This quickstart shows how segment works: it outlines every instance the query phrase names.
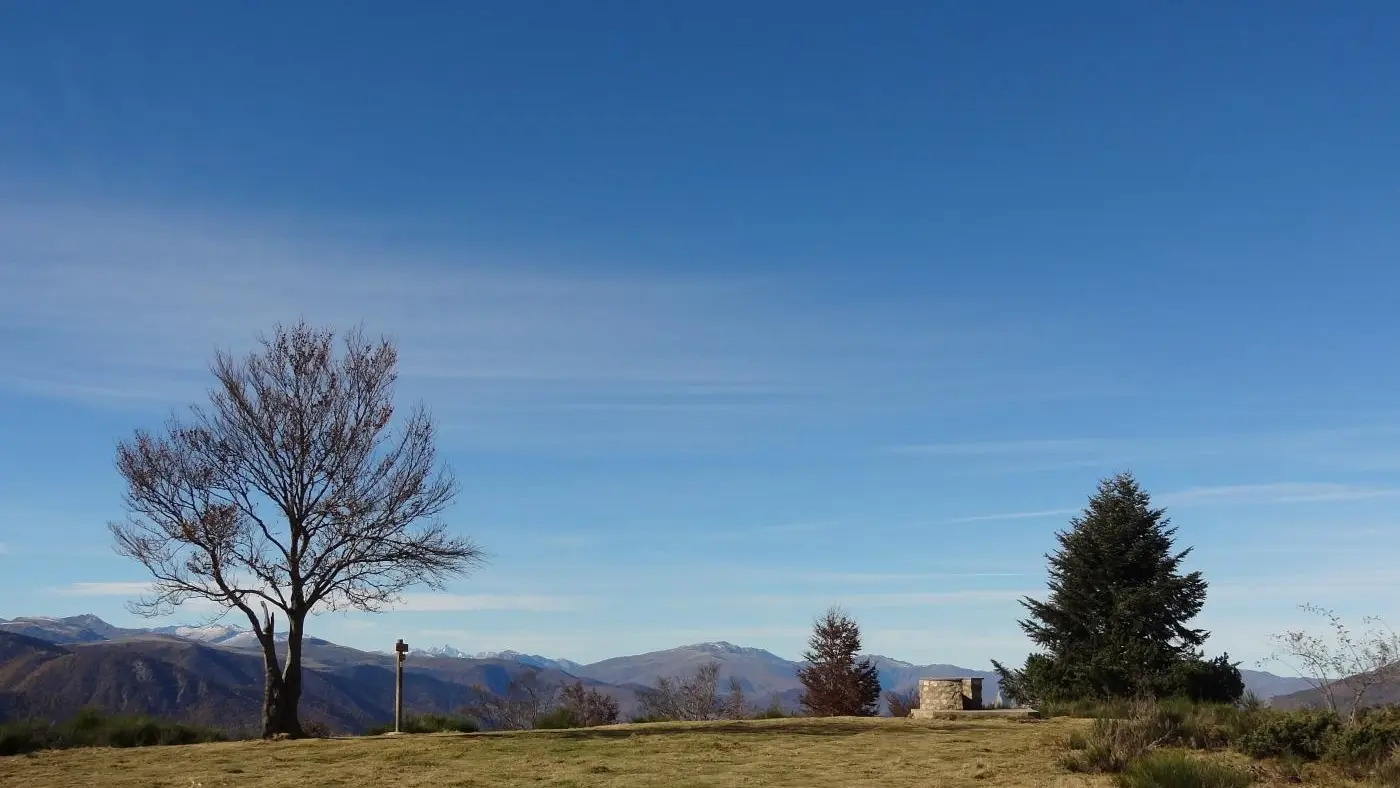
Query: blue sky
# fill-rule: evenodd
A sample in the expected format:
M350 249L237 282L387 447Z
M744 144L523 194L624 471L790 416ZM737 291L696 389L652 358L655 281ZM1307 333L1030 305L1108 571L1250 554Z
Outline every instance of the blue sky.
M401 342L403 401L424 400L442 423L442 448L463 485L450 521L492 552L492 564L445 594L413 594L392 614L318 617L311 634L362 647L445 642L470 651L509 648L585 660L719 638L798 656L812 615L840 602L863 622L868 648L906 660L980 666L1025 655L1016 597L1044 588L1044 552L1101 476L1130 467L1167 508L1213 587L1201 623L1216 632L1208 645L1254 664L1304 601L1330 605L1351 618L1397 611L1400 282L1399 10L1391 4L1039 3L538 3L378 5L13 2L0 12L0 616L89 613L135 625L121 605L144 582L139 567L113 554L104 523L121 515L114 442L201 398L214 348L243 349L279 320L364 325Z

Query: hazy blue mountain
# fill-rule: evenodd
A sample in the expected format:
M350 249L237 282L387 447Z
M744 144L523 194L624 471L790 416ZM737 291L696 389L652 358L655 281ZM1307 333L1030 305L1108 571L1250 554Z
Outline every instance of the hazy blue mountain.
M91 614L64 618L26 617L0 621L0 714L67 715L88 704L114 711L160 713L192 721L231 726L255 719L262 678L261 648L250 632L230 626L118 628ZM579 680L617 698L625 716L635 709L636 691L662 677L687 676L711 660L720 664L720 692L726 691L731 677L737 679L751 705L762 708L774 702L795 710L803 688L796 677L801 664L764 650L720 641L612 658L589 664L512 651L469 654L449 645L414 650L405 665L409 709L426 712L458 711L474 684L499 692L521 673L534 673L555 685ZM304 641L307 717L350 732L387 719L391 709L394 657L389 653L356 649L309 636ZM982 676L985 702L997 698L996 674L947 664L919 665L880 655L868 655L877 667L885 691L915 689L919 678L934 676ZM1247 686L1265 700L1281 694L1284 705L1308 702L1306 680L1256 671L1242 671Z
M1311 688L1312 684L1306 678L1280 676L1261 671L1241 669L1241 674L1247 689L1264 701L1274 697L1287 695Z
M140 629L122 629L109 624L95 615L86 614L66 618L44 617L21 617L8 620L0 619L0 631L23 635L54 643L97 642L147 632Z

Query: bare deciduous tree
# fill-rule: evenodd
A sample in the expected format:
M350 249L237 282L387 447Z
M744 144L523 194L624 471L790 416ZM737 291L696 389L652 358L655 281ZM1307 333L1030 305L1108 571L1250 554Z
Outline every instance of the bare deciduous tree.
M722 706L721 715L724 719L735 720L746 719L749 715L748 704L741 683L737 677L730 676L729 685L729 692Z
M435 466L434 424L424 408L415 408L391 430L397 350L389 340L367 341L358 329L344 336L344 353L337 358L333 332L298 324L261 340L261 348L241 359L220 351L211 365L216 382L206 407L195 406L187 423L173 418L158 434L140 430L117 447L116 466L125 482L126 521L110 524L118 552L141 563L155 579L152 595L131 603L134 611L156 616L190 599L203 599L246 616L262 648L266 671L261 725L264 736L304 734L297 715L302 686L302 644L307 615L319 608L376 611L393 602L403 589L420 584L435 588L481 563L484 553L470 541L452 536L438 517L453 500L457 486L449 470ZM285 662L277 664L274 611L281 611L287 626Z
M536 728L540 720L554 708L559 692L558 685L540 678L539 672L523 673L510 681L503 693L496 693L480 685L473 685L471 691L473 696L463 709L464 713L476 718L483 728L490 730L530 730Z
M892 691L885 693L885 697L888 709L892 717L903 718L909 716L911 711L919 707L919 697L917 689L911 689L900 692Z
M1302 674L1312 685L1330 711L1340 714L1337 697L1339 690L1346 695L1348 721L1355 721L1368 693L1374 688L1400 679L1400 636L1378 617L1366 617L1361 622L1369 629L1354 635L1334 610L1305 603L1299 609L1324 617L1331 632L1330 639L1296 630L1273 636L1277 651L1260 662L1278 662Z
M615 698L604 694L593 688L585 688L582 682L578 681L574 684L565 686L560 695L559 706L567 711L573 723L579 727L592 727L617 723L619 716L619 707Z
M708 662L698 668L691 678L658 678L655 687L639 690L637 697L643 716L654 719L696 721L715 719L720 709L720 703L716 693L720 662Z

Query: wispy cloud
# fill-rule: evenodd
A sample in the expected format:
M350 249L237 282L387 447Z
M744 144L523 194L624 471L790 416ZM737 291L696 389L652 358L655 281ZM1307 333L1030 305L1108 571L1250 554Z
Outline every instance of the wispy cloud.
M1270 431L1176 436L1085 437L928 443L889 447L886 452L930 459L974 463L995 469L1015 471L1085 467L1129 466L1139 463L1172 462L1195 458L1260 457L1276 458L1286 456L1324 467L1342 465L1350 467L1383 469L1397 466L1400 456L1391 448L1400 430L1393 414L1383 414L1373 424L1283 429Z
M405 593L400 602L391 608L397 612L464 612L487 611L517 611L546 612L579 610L583 605L583 600L573 597L538 595L511 595L489 594L468 595L429 593Z
M1203 486L1153 496L1154 505L1184 508L1241 505L1274 505L1361 500L1400 495L1400 489L1374 486L1334 483L1268 483L1262 484ZM949 524L1019 520L1072 515L1081 513L1083 508L1058 508L964 516L944 520Z
M1301 503L1356 500L1399 495L1398 489L1361 485L1333 483L1270 483L1262 484L1213 486L1192 488L1162 495L1157 499L1164 505L1180 506Z
M761 525L745 528L698 531L690 535L698 541L755 541L767 539L783 539L827 532L839 527L840 523L829 521L804 521L766 525Z
M53 589L54 593L62 596L79 597L99 597L112 596L133 597L150 593L153 589L152 583L145 581L116 581L114 582L78 582Z
M741 604L776 606L800 605L808 607L821 603L819 595L841 605L862 608L932 607L951 605L966 605L980 603L1000 603L1014 600L1036 592L1004 589L969 589L940 592L916 593L841 593L822 595L814 594L761 594L736 598L734 603Z
M1070 508L1060 508L1058 509L1048 509L956 517L946 520L945 523L952 524L999 521L1045 518L1075 514L1081 510Z
M588 269L517 259L498 251L382 243L328 219L321 227L177 210L15 200L0 202L0 330L26 339L0 347L0 387L118 407L179 406L202 395L213 349L247 349L257 332L297 318L343 327L363 322L369 331L390 333L400 342L403 394L433 403L448 441L516 448L539 443L684 444L711 445L806 421L823 408L926 407L930 401L977 403L1057 395L1029 382L1058 375L1062 364L1033 328L987 317L902 315L896 335L888 312L831 306L832 294L782 281L758 281L622 267ZM919 374L908 374L910 356L920 358Z
M769 570L768 577L780 576L805 581L829 583L844 583L875 584L948 579L995 578L1026 577L1026 573L1002 572L912 572L908 573L799 571L787 573L776 570Z
M975 457L1019 457L1030 455L1096 454L1119 450L1129 445L1121 440L1087 439L1060 439L968 442L927 444L915 444L891 447L889 451L894 453L938 457L960 458Z
M1395 605L1389 602L1400 588L1400 577L1392 568L1356 566L1345 570L1326 570L1315 572L1294 572L1255 576L1212 583L1210 590L1211 597L1216 600L1260 599L1277 601L1287 608L1306 602L1321 603L1330 598L1347 597L1357 595L1374 605L1376 600L1382 600L1383 606L1394 609ZM1360 612L1359 615L1370 615L1382 612L1372 608Z

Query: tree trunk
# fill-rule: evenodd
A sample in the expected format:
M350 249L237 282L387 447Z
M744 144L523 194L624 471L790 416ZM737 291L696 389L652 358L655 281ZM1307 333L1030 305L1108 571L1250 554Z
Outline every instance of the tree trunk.
M275 639L270 627L263 637L263 646L265 666L265 681L262 711L262 737L267 739L283 736L297 739L304 735L299 721L298 710L302 686L301 652L302 648L302 621L292 618L289 622L289 634L284 668L279 667L275 646Z

